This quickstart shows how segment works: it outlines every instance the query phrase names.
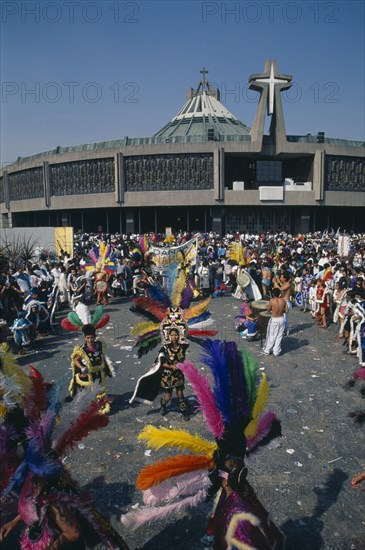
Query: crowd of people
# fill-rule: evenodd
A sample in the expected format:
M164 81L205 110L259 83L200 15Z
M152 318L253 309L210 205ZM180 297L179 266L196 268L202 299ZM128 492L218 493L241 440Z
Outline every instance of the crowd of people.
M198 297L211 296L215 298L230 294L246 304L256 299L271 300L276 287L280 290L278 298L283 298L288 306L281 316L285 321L283 336L289 332L290 308L295 306L316 319L319 327L326 330L330 322L338 324L338 338L343 340L344 351L358 358L360 365L364 364L363 337L365 290L365 235L357 235L317 233L293 236L287 233L235 234L228 233L222 238L212 232L199 236L196 259L185 267ZM37 262L12 266L0 273L0 316L14 334L14 339L20 355L26 349L35 345L36 338L51 331L55 310L72 308L74 296L87 303L95 299L97 303L107 304L109 299L143 294L149 285L166 280L162 269L156 269L148 249L149 245L163 247L180 246L194 236L182 231L168 238L158 234L138 235L76 234L73 255L61 251L57 260L41 259ZM89 272L84 268L90 264L90 252L102 242L112 249L113 267L107 274L96 271ZM251 335L256 333L255 318L245 319L247 311L242 311L243 322L239 326L241 334L251 325ZM247 276L257 292L249 293L242 282ZM272 318L279 317L274 311ZM276 354L281 346L277 343Z
M283 548L284 539L246 480L247 470L244 462L249 436L244 431L253 419L249 414L257 397L249 396L244 400L237 395L237 388L243 386L242 365L248 378L255 372L247 355L243 364L241 356L231 344L217 341L206 345L212 359L207 362L219 384L221 393L212 395L207 385L186 361L189 332L188 320L201 320L211 297L216 299L229 295L239 300L241 311L234 324L243 339L257 339L260 318L253 305L262 301L269 317L262 354L278 356L283 352L283 340L290 332L290 309L295 306L305 315L311 316L323 331L331 324L337 325L337 338L343 341L343 352L356 358L363 373L365 364L365 235L330 232L293 235L284 232L255 234L229 233L222 237L212 232L195 236L183 231L168 236L151 233L146 235L77 234L72 254L61 250L57 258L39 257L32 263L20 261L15 265L5 265L0 274L0 318L1 340L9 342L15 354L23 355L38 345L40 339L53 331L56 314L68 314L61 326L70 330L82 330L86 342L74 349L71 359L72 372L69 387L69 402L96 382L100 385L94 412L106 416L109 410L105 390L105 377L115 375L102 343L96 338L96 329L106 324L101 306L113 300L133 301L136 307L145 307L149 314L154 313L159 323L144 326L144 332L136 332L144 354L161 341L163 345L151 370L138 381L131 403L136 397L151 403L162 388L160 413L166 415L175 389L181 414L185 421L190 419L189 404L184 395L184 375L191 376L204 414L204 399L209 401L209 413L203 415L209 426L210 416L216 415L216 422L222 424L218 435L212 430L218 446L208 446L210 457L202 459L211 479L216 475L220 485L220 496L211 519L215 550L222 550L237 541L249 548ZM179 301L171 284L171 270L157 266L150 248L180 248L192 239L196 248L192 261L185 261L183 252L173 274L179 290ZM68 542L82 538L82 531L72 505L66 504L61 510L50 504L48 519ZM0 529L0 540L4 540L23 518L38 544L39 515L33 523L21 509L18 516ZM23 420L27 415L20 399L9 399L2 412L6 427L15 409L21 408ZM29 426L36 419L29 418L28 427L22 425L19 440L24 447L27 471L35 468L27 454L26 438L31 438ZM237 378L237 387L224 395L228 367L233 369L231 379ZM44 402L36 420L42 424L47 407L53 398L44 396ZM48 473L31 481L39 486L41 495ZM126 548L124 541L118 542L114 532L110 548ZM73 532L63 526L61 515L70 514L68 525L74 526ZM357 488L365 478L362 474L353 478L352 485ZM51 490L60 492L58 481L46 482ZM87 305L94 303L98 307L92 319ZM1 397L8 396L9 384L4 382ZM225 409L227 400L235 404L229 415ZM0 360L3 380L10 376ZM155 377L158 382L151 394L151 374ZM190 301L204 306L188 309ZM43 547L64 548L60 542ZM28 535L24 548L32 548ZM18 484L24 491L25 477ZM13 453L13 445L5 453Z

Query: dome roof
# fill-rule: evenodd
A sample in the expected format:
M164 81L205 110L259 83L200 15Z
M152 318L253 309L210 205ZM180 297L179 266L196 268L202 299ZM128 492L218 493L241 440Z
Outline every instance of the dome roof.
M248 136L250 133L250 128L244 124L231 113L220 101L220 92L205 80L205 74L209 71L203 70L203 80L201 80L196 90L192 88L188 91L186 101L179 113L158 132L153 136L155 137L198 136L205 136L210 139L217 140L224 136Z

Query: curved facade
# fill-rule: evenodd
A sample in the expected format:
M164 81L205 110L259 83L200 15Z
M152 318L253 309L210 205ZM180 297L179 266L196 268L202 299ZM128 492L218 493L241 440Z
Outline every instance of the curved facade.
M276 62L268 60L262 73L250 76L250 87L261 94L252 129L232 115L220 102L219 93L205 80L206 70L196 90L190 90L185 104L176 116L151 138L131 138L78 146L64 147L18 160L0 172L0 210L2 227L37 226L72 226L83 231L132 232L162 231L166 228L208 231L212 229L221 234L226 231L254 231L284 229L296 232L340 226L349 230L365 231L365 191L364 142L327 138L321 131L315 136L286 136L280 92L291 86L291 76L278 74ZM269 134L263 134L266 116L272 117Z

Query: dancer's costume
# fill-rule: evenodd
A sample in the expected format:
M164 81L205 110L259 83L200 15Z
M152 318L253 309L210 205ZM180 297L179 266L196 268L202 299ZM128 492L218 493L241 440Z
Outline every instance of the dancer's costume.
M161 366L164 364L169 364L173 365L184 362L186 353L188 346L186 338L187 334L187 324L183 318L181 309L171 307L160 325L161 339L164 345L159 351L159 355L154 363L148 371L138 379L133 395L129 402L138 401L151 404L157 396L161 388L167 391L176 388L184 389L184 385L185 381L183 372L179 369L174 369ZM170 333L171 329L177 329L179 333L179 342L176 350L173 348L170 342ZM187 412L188 408L188 404L185 399L179 402L179 408L182 413Z
M108 283L109 277L115 273L116 268L114 258L113 248L108 244L101 241L98 247L94 244L89 254L91 262L86 263L84 266L85 271L94 274L94 289L97 297L96 304L108 304Z
M320 310L323 309L326 316L328 315L330 311L329 290L326 285L325 283L323 286L317 286L316 290L316 294L315 301L317 306L316 311L316 317L320 317L321 315Z
M9 408L9 402L19 402L14 385L22 386L23 409L25 422L23 426L11 425L9 421L1 426L1 437L0 456L3 467L1 480L2 484L1 505L3 515L11 513L11 504L16 500L18 513L25 524L26 528L20 540L21 550L44 550L57 540L60 533L50 519L51 507L61 512L66 509L73 515L83 531L83 535L94 543L101 542L104 548L127 550L127 546L120 536L113 528L108 520L95 510L90 495L82 492L62 462L63 457L79 442L91 432L107 425L109 420L100 410L103 404L94 400L94 395L90 392L83 392L75 403L62 406L60 398L65 380L63 379L48 391L49 387L38 372L36 377L27 379L26 373L19 373L14 365L10 366L5 363L2 372L6 370L8 377L8 387L12 382L13 388L2 395L1 406ZM23 458L14 452L14 441L22 441L26 435Z
M188 451L188 454L180 454L157 462L142 469L137 478L137 487L143 491L144 506L137 511L121 516L122 523L134 529L145 523L165 518L206 500L208 495L213 495L218 489L219 473L228 455L243 457L256 449L259 444L266 442L272 437L280 434L280 424L273 412L262 413L267 406L269 387L265 373L261 373L261 381L258 387L258 362L250 353L238 350L235 343L206 340L202 345L205 351L202 361L212 372L214 380L213 388L200 370L188 361L179 366L193 387L208 429L215 439L209 441L197 435L193 435L186 431L146 426L137 438L146 441L149 448L156 450L169 447ZM252 548L251 541L259 542L262 529L270 540L283 539L282 535L269 520L268 515L247 482L247 494L240 497L244 499L244 509L249 512L254 524L250 525L249 532L241 527L244 520L239 517L238 512L242 512L242 507L233 502L229 513L216 522L224 521L225 532L229 533L233 521L237 524L233 534L240 542L239 548Z
M108 357L104 354L104 344L100 341L96 340L94 349L88 348L86 344L75 346L71 356L71 361L72 373L68 391L73 398L79 390L91 385L95 382L99 383L102 389L100 396L105 396L105 377L114 377L115 374L112 363ZM84 304L80 303L75 307L75 311L69 313L68 316L61 321L61 325L65 330L82 331L86 337L86 333L95 335L95 330L103 327L109 322L109 314L103 314L103 309L101 305L97 306L92 317L88 307ZM74 360L78 358L83 367L81 372Z
M17 313L17 317L9 328L13 334L15 344L19 347L19 351L23 349L23 347L28 347L30 344L30 327L32 326L32 322L27 318L25 316L25 311L20 311Z
M156 360L148 372L139 379L130 403L137 400L151 404L158 394L160 387L169 388L183 385L183 375L176 371L162 368L162 359L167 357L167 362L174 363L169 338L170 329L174 328L179 331L179 348L177 352L179 361L184 361L187 344L187 338L193 336L203 337L216 334L217 330L208 330L200 328L202 322L209 325L207 308L210 302L210 297L195 304L191 305L194 293L189 283L184 269L179 270L176 266L169 268L169 284L167 290L157 284L149 286L146 290L147 296L135 298L133 302L137 311L153 317L159 322L144 322L136 324L132 331L132 335L139 336L136 343L139 358L155 347L162 341L163 345Z

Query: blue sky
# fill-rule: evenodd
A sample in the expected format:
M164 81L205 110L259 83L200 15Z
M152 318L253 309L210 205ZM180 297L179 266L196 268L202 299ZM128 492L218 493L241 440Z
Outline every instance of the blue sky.
M122 138L152 136L181 109L188 88L197 86L203 65L209 70L208 79L221 88L221 100L230 111L247 125L252 125L257 106L257 94L246 89L249 76L262 71L266 59L276 59L280 73L293 75L294 86L284 94L283 103L287 134L303 134L324 131L327 137L364 140L364 3L360 0L334 1L309 0L289 1L190 1L178 2L105 0L101 1L4 1L1 5L1 167L21 156L25 156L63 146Z

